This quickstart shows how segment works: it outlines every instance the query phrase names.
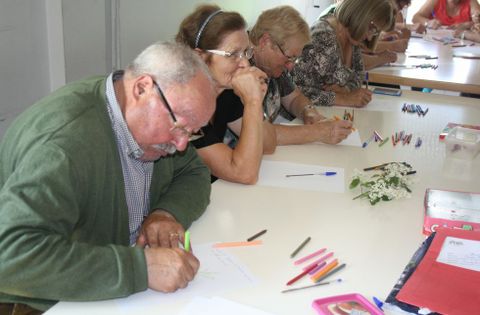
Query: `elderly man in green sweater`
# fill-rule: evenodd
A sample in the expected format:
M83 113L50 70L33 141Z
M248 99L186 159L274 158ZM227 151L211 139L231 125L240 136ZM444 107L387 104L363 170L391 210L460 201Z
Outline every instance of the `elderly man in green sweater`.
M207 123L214 111L215 93L212 80L203 61L189 49L173 43L156 43L147 48L123 71L118 71L106 77L97 77L69 84L38 102L18 117L6 133L0 147L0 314L10 314L24 308L28 314L40 313L59 301L89 301L123 297L149 288L163 292L171 292L184 287L194 278L200 264L192 253L179 248L184 230L203 213L209 201L210 187L210 173L189 143L191 136Z

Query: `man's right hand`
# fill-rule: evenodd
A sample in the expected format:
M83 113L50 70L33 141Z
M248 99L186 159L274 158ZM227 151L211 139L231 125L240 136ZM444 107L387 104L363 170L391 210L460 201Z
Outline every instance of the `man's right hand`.
M189 282L193 279L199 268L200 263L196 257L191 252L187 252L179 248L146 248L145 253L148 276L148 287L154 290L164 292L173 292L180 288L185 288Z

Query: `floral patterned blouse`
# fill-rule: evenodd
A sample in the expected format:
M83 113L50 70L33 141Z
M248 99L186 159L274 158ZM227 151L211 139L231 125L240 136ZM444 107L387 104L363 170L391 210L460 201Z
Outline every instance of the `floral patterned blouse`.
M352 57L352 68L349 68L342 63L341 57L342 53L337 41L336 32L328 22L325 17L319 20L311 29L312 42L305 46L301 56L297 61L292 73L294 81L304 94L311 99L315 105L332 106L335 96L335 92L323 90L323 86L335 84L353 90L361 87L364 67L361 52L361 48L357 46L353 46Z

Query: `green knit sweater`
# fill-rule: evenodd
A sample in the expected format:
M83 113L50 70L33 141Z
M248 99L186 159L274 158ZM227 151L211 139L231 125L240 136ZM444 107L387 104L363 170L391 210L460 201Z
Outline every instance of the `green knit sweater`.
M35 104L13 122L0 144L0 302L15 302L28 304L41 310L46 310L57 301L90 301L122 297L147 289L147 270L143 249L129 246L128 210L125 196L122 170L115 139L106 107L105 77L97 77L67 85ZM159 208L169 211L186 228L203 213L209 201L210 189L210 173L190 145L186 151L155 161L150 196L152 210Z

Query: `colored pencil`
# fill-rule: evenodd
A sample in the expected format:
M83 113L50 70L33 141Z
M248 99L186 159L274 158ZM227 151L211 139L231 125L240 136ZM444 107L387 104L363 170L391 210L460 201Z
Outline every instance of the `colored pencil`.
M253 240L255 241L250 241L244 242L246 241L233 242L229 242L217 243L212 246L215 248L220 248L233 247L252 246L259 245L263 244L262 240Z
M324 261L319 264L312 270L308 272L311 276L312 275L314 274L326 265L326 261ZM315 266L313 263L312 266Z
M188 252L190 251L190 233L189 231L185 231L184 238L184 245L185 243L184 248L187 253Z
M316 282L320 282L324 280L345 267L346 266L345 262L334 269L329 272L328 272L319 278L318 279Z
M290 257L293 258L311 239L311 237L307 237L291 254Z
M281 291L281 293L285 293L294 291L301 290L309 288L321 286L326 285L333 283L342 282L342 280L341 278L326 282L322 282L311 285L294 288L288 289Z
M312 276L311 277L312 281L317 282L318 282L317 280L327 273L332 269L337 266L338 262L338 259L335 259L329 263L323 268L317 272L317 273Z
M306 275L312 270L316 268L316 266L312 266L311 268L304 271L287 282L287 286L292 284L300 279Z
M324 261L333 256L333 252L331 252L327 254L318 259L309 265L304 268L305 269L309 268L312 265L318 264L317 265L323 261Z
M296 265L300 264L308 260L321 254L326 251L326 248L322 248L322 249L316 251L297 260L293 263Z
M250 242L254 240L267 232L267 230L265 229L255 234L247 239L247 242Z

